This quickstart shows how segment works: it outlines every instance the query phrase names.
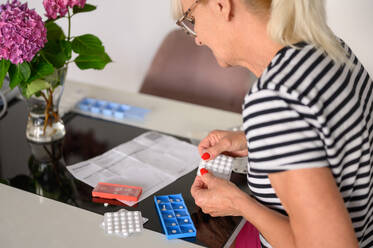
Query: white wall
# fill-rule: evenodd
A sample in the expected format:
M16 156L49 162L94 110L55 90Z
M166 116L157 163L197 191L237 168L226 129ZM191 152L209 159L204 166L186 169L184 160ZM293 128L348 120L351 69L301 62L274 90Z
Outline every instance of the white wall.
M373 0L327 0L327 9L329 24L333 31L348 44L368 71L371 77L373 77L373 27L372 29L373 21Z
M89 33L93 34L99 37L103 43L107 52L114 62L109 64L102 71L96 70L87 70L83 71L79 69L73 64L69 65L68 79L76 81L92 83L122 90L134 92L138 90L155 53L165 35L176 26L171 16L169 0L154 1L150 0L137 0L133 1L125 0L87 0L87 3L97 6L95 11L88 13L84 13L77 15L72 18L72 35L79 35ZM29 1L29 8L35 8L39 14L44 15L45 11L42 5L42 0L33 0ZM61 21L57 22L63 27L67 27L66 22Z
M72 29L72 34L77 35L88 33L96 34L103 42L114 63L109 64L103 71L88 70L84 71L77 69L74 65L69 67L68 79L78 81L101 85L122 90L134 92L138 90L153 57L164 36L175 26L170 14L170 0L155 1L151 0L138 0L134 1L124 0L111 0L107 1L90 0L86 2L97 6L97 10L91 13L81 14L73 18ZM373 0L327 0L327 9L330 25L337 35L346 41L358 56L373 77L373 30L371 26L373 22ZM41 0L30 0L29 6L35 8L39 14L44 13Z

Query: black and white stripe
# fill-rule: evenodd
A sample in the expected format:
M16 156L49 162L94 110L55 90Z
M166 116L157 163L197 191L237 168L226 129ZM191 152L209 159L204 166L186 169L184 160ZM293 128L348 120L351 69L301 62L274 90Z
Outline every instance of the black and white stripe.
M367 72L350 49L342 42L352 64L340 66L336 64L320 50L311 45L303 43L295 47L286 47L280 50L246 96L243 108L244 129L248 142L249 157L248 180L249 186L255 198L260 202L281 213L286 214L268 179L268 174L282 171L305 168L329 167L335 179L350 215L361 247L373 247L373 165L373 120L372 116L373 106L373 84ZM263 247L271 246L261 237Z

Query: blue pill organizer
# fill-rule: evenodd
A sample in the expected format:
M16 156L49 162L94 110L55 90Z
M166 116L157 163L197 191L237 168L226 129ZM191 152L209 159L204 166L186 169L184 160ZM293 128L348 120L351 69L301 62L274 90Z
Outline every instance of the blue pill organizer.
M93 98L84 98L75 105L74 111L83 114L98 118L110 120L116 122L120 122L127 119L138 120L144 120L145 116L149 111L149 110L142 108L108 101L100 100Z
M183 198L181 194L172 195L154 196L155 205L164 231L167 239L171 239L191 237L196 237L196 229L186 206Z

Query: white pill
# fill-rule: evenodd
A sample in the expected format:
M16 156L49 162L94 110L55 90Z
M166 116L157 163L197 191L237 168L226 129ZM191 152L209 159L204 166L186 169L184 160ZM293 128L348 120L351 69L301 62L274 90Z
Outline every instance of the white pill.
M168 218L172 218L172 215L168 215Z
M180 214L176 214L177 218L178 217L182 216Z
M184 206L179 206L180 209L184 208L182 207Z
M187 224L188 220L189 219L184 219L184 223L185 221Z
M190 232L193 232L193 230L191 229L187 230Z
M172 230L172 233L176 233L176 230Z
M176 226L176 223L173 223L170 225L175 226Z

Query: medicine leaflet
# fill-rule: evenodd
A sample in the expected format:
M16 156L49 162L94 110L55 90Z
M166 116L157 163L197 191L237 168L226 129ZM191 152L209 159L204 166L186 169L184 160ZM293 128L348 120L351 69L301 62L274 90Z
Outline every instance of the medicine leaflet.
M100 182L135 186L142 187L143 191L138 202L132 202L120 201L128 205L132 206L151 195L186 174L198 167L200 159L197 147L186 142L182 141L170 136L154 132L147 132L130 141L116 147L99 156L93 158L67 167L68 171L76 178L93 187L94 187Z

